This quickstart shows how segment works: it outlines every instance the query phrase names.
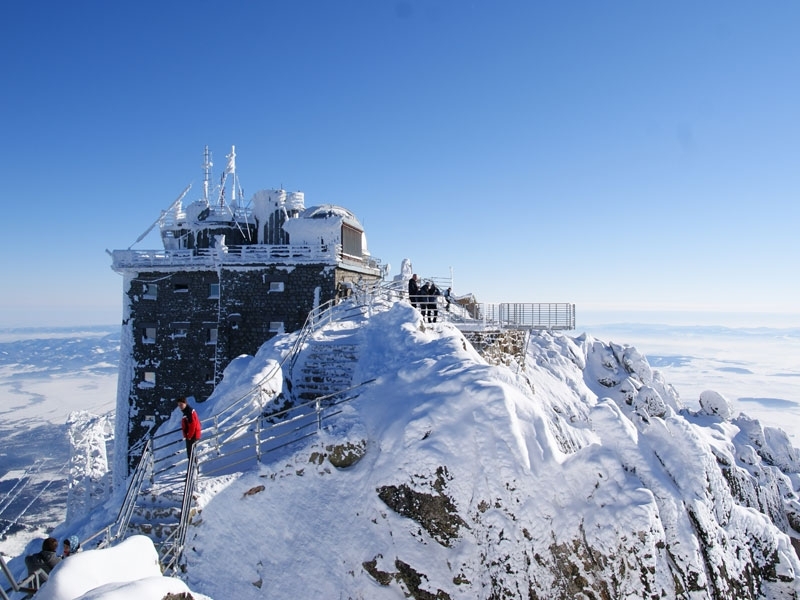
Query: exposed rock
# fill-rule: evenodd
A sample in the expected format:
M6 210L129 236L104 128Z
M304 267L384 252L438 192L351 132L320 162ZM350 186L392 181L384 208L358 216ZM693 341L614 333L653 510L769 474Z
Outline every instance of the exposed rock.
M362 459L366 452L367 444L366 440L359 440L357 443L349 442L342 444L327 446L326 450L328 453L328 459L333 466L342 469L352 466Z
M417 522L438 542L444 546L449 547L454 539L458 537L460 528L467 525L459 515L455 504L451 498L445 494L447 471L446 467L438 467L435 480L431 486L436 493L426 493L413 489L407 484L384 486L377 489L378 495L383 502L393 510L399 514Z
M261 492L265 490L265 486L263 485L258 485L260 486L255 486L246 491L243 495L244 496L251 496Z

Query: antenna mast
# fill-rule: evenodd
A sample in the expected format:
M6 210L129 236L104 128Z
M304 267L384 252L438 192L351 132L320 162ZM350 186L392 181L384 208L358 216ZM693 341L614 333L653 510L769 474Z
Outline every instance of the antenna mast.
M211 155L209 151L207 144L204 149L204 160L203 167L204 171L203 194L203 199L206 205L208 204L209 196L209 191L211 168L213 167L213 163L211 161Z
M231 204L235 207L237 198L236 181L236 177L235 173L236 169L235 162L236 154L234 145L232 145L230 154L226 156L228 160L225 172L231 175Z

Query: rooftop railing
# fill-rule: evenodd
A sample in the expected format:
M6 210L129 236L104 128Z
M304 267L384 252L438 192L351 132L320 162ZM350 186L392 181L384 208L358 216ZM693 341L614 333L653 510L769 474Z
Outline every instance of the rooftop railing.
M380 269L380 261L370 256L358 256L344 253L341 244L296 244L285 245L263 244L254 244L219 248L205 248L162 250L115 250L110 252L115 270L131 268L205 266L282 262L287 261L301 263L340 263L351 264L374 269Z

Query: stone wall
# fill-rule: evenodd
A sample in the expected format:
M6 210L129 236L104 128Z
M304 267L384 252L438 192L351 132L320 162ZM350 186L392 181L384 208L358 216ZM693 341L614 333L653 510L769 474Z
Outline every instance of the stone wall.
M138 459L142 440L168 418L175 409L175 397L192 395L199 403L208 398L231 360L242 354L254 355L263 343L278 333L294 331L302 327L308 314L314 307L336 297L338 283L345 281L356 282L362 275L329 265L295 265L245 266L215 270L201 270L174 272L142 271L132 278L128 293L131 310L127 325L132 336L133 375L130 383L128 429L129 469Z

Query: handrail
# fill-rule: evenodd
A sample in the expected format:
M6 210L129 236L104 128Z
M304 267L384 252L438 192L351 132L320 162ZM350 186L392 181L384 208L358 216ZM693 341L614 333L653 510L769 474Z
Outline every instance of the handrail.
M4 557L0 553L0 568L11 585L11 588L0 587L0 597L3 600L10 600L9 592L22 592L27 594L26 598L30 597L30 595L40 588L42 583L47 580L47 573L40 568L38 568L32 573L28 575L18 582L16 580L13 574L5 561Z
M345 389L325 395L298 405L267 415L261 415L249 421L237 424L225 430L215 432L215 437L222 437L231 432L241 430L248 431L252 425L261 423L266 418L278 418L296 412L300 414L289 419L263 427L257 433L254 443L256 447L253 456L259 459L262 455L260 445L275 438L263 438L263 435L279 428L284 427L316 412L316 422L318 429L313 433L318 433L321 421L334 415L325 416L321 414L324 410L355 399L358 395L329 403L324 401L347 393L374 382L377 379L373 378ZM217 456L201 461L202 457L208 456L212 451L196 453L199 464L206 465L217 460L222 456L229 456L253 446L247 446L231 453L222 454L219 450ZM295 428L277 438L287 436L310 425L306 424ZM203 474L207 475L217 472L222 469L206 470L204 466ZM313 407L314 411L300 412L304 409ZM212 438L202 440L208 445ZM233 463L225 466L229 467L240 463ZM272 447L267 453L276 449ZM228 442L234 440L229 438Z
M129 524L135 505L136 499L140 492L147 470L152 470L153 460L152 439L147 439L140 460L130 479L125 496L119 510L115 521L111 523L82 541L84 547L91 541L103 535L104 537L96 547L103 548L112 544L119 539L123 538Z
M197 453L193 451L189 459L189 466L187 471L181 508L181 514L178 527L169 535L162 545L165 550L162 557L162 561L170 557L164 566L164 574L171 572L176 572L178 563L183 553L188 526L191 518L191 508L198 470L198 460Z
M114 539L118 539L123 536L126 531L132 515L136 500L140 492L148 469L152 470L153 462L152 440L148 438L143 451L142 456L132 477L123 504L120 509L116 522L117 530L114 535Z

